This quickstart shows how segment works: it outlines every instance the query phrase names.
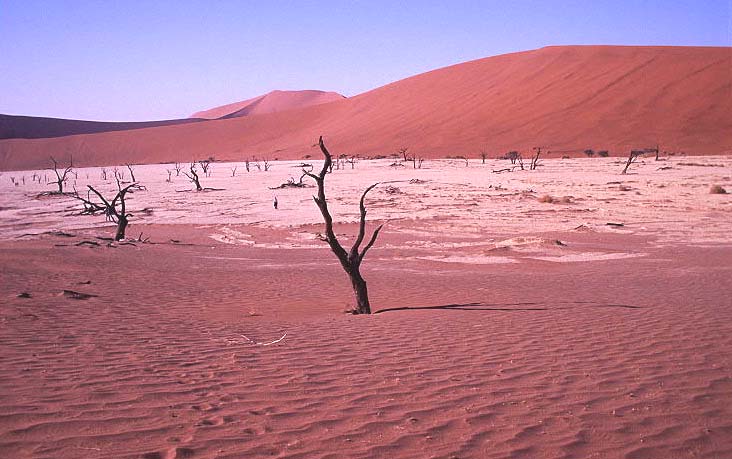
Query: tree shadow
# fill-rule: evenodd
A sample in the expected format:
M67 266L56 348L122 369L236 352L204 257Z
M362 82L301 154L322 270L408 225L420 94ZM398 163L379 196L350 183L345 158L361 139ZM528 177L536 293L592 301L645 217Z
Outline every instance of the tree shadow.
M426 310L448 310L471 311L496 311L507 312L540 311L570 309L572 306L562 306L552 307L542 306L547 303L530 302L508 303L502 303L494 304L478 302L472 302L470 303L458 303L441 305L423 306L410 306L386 308L375 311L374 314L378 314L386 312ZM608 304L585 301L577 301L575 302L548 302L552 304L571 305L587 304L596 307L611 307L631 309L642 309L641 306L618 304Z

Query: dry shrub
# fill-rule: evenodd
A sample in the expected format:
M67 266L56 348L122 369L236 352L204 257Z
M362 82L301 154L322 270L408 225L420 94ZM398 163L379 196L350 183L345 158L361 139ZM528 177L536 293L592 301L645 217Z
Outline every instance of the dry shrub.
M547 194L538 198L538 201L542 203L563 204L569 204L573 203L572 196L554 197Z
M542 203L552 203L556 202L555 198L550 195L546 194L548 195L544 195L538 198L538 201Z
M718 185L711 185L709 193L712 194L727 194L727 192L722 186Z

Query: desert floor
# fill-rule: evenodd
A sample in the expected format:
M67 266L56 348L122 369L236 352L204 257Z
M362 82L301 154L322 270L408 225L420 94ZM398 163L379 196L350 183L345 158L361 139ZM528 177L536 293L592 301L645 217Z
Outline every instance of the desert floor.
M370 230L384 222L383 233L363 263L375 316L345 315L353 302L348 280L331 252L316 236L323 228L310 188L269 189L300 175L296 162L274 162L270 171L246 171L244 164L215 163L202 184L215 190L192 192L190 183L168 165L133 166L137 180L147 188L127 197L132 217L127 237L150 240L109 243L114 227L101 216L78 216L82 204L69 196L43 196L53 171L2 172L0 185L0 457L7 458L644 458L732 458L732 195L708 192L715 183L732 192L732 157L670 157L663 161L643 160L622 176L623 158L548 159L538 171L491 172L508 166L506 161L426 161L421 169L390 166L391 160L363 161L327 176L326 184L340 239L347 245L356 230L358 196L370 183L381 182L366 198ZM113 194L112 170L103 181L101 168L78 169L67 185L82 192L87 183Z

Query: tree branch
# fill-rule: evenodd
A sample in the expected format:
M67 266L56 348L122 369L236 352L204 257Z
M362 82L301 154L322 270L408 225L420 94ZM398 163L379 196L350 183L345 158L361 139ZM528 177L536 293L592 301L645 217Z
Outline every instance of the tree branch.
M369 241L359 256L359 263L362 261L365 256L367 252L374 244L375 243L381 229L382 229L383 225L383 224L378 226L372 235L371 239Z
M359 259L362 258L358 255L360 246L365 236L366 216L366 210L364 202L366 195L370 191L380 183L377 182L367 188L364 192L361 197L359 206L360 210L360 216L359 229L357 237L350 251L349 256L353 259Z

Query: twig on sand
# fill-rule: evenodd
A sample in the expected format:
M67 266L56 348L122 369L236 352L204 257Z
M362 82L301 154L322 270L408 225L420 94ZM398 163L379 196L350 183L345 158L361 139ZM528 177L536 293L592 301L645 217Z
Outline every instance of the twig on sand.
M242 334L238 334L247 341L247 343L256 345L267 346L275 344L283 340L287 335L286 331L280 338L270 342L256 342L248 337Z

